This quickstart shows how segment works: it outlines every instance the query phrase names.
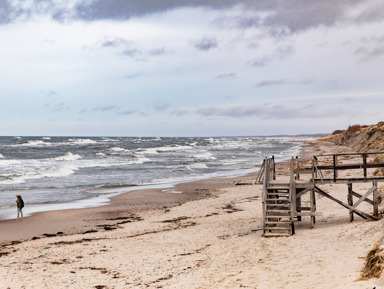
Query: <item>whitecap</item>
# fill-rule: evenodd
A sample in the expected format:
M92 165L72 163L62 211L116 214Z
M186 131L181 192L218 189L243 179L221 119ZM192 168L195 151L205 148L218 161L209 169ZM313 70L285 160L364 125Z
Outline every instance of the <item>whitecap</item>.
M48 143L41 140L32 140L25 143L19 145L23 146L48 146L52 144L50 143Z
M213 154L207 151L205 152L203 152L193 155L194 158L203 159L212 159L210 160L218 159L212 155Z
M73 144L78 144L82 145L93 144L97 143L96 141L89 139L69 139L70 140L67 140Z
M63 166L58 166L44 170L36 172L31 173L27 173L23 175L14 175L6 180L0 181L0 184L18 184L23 183L27 180L34 179L51 178L67 176L74 174L75 171L79 168L73 165L65 165Z
M121 152L126 150L123 148L117 147L113 147L107 150L115 152Z
M204 169L208 168L206 164L204 163L196 163L194 164L189 165L186 167L190 170L197 169Z
M71 152L67 152L65 155L54 158L54 160L63 161L68 161L81 159L81 156L77 154L72 154Z
M4 166L10 165L19 164L22 162L18 160L9 160L1 159L0 162L1 165Z

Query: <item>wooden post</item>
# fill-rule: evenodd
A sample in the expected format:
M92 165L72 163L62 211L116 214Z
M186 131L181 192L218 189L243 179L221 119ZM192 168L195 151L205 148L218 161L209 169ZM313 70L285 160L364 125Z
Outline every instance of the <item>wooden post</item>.
M315 194L313 188L310 192L310 212L314 212L316 211L315 202ZM311 229L314 228L315 221L315 217L313 214L311 217Z
M379 213L378 206L379 201L377 200L379 199L378 197L377 180L374 180L373 183L373 185L375 188L373 192L373 215L376 217L378 217Z
M297 180L300 179L299 168L299 160L297 155L296 158L296 164L297 174L296 178Z
M301 212L301 206L302 208L301 203L301 196L297 198L296 199L296 212ZM297 218L298 221L301 221L302 219L301 215L298 215Z
M364 180L366 180L367 176L367 156L364 152L363 157L363 166L364 176Z
M353 196L352 191L353 193L352 184L353 183L348 183L348 194L347 198L348 204L349 206L353 206ZM353 212L352 210L349 210L349 221L352 222L353 222L354 219Z
M333 164L334 182L336 182L337 176L337 172L336 168L337 164L337 155L333 155Z

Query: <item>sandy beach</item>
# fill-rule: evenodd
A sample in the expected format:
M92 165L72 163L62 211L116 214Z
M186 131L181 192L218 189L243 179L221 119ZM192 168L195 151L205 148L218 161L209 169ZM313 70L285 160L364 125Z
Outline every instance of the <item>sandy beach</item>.
M93 208L37 213L30 217L0 222L0 288L288 288L384 288L384 278L358 281L366 254L376 241L382 241L383 221L369 222L356 216L353 223L348 222L348 210L327 199L317 196L317 211L321 212L314 229L310 229L310 217L303 217L302 222L296 223L296 234L290 237L262 238L261 185L254 185L256 173L242 177L208 180L177 185L171 194L161 189L129 192L112 198L108 205ZM325 142L314 141L303 147L302 158L327 153L349 152L349 148L334 146ZM346 198L346 186L328 185L334 197ZM278 164L277 174L287 174L287 164Z

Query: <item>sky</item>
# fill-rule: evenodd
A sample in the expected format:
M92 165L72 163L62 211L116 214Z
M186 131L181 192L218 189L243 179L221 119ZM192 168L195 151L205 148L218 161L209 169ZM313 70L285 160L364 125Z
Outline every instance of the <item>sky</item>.
M344 129L353 124L374 124L381 120L384 107L384 2L380 0L324 0L314 1L292 0L139 0L0 0L0 118L1 124L0 135L7 136L224 136L249 136L293 134L331 133L337 129Z

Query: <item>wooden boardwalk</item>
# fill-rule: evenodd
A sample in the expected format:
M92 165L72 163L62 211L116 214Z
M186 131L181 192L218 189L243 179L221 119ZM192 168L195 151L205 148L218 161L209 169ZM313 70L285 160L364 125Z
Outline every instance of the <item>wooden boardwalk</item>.
M384 163L380 160L384 159L384 153L359 153L354 154L341 154L313 156L311 162L303 164L297 157L291 159L289 179L276 180L276 169L274 157L269 157L264 160L255 183L263 183L262 199L263 219L263 229L265 237L278 236L289 236L294 234L294 223L301 220L302 216L309 216L311 219L311 228L314 227L316 219L321 213L316 212L316 194L321 195L335 202L349 210L349 220L353 221L355 214L365 219L375 220L379 220L378 203L379 205L378 186L378 181L384 181L383 171ZM337 199L320 186L328 183L347 184L348 188L347 193L347 202ZM366 183L372 181L372 187L365 193L361 194L353 190L353 183ZM373 206L373 213L367 213L357 208L363 201ZM309 206L302 206L302 197L309 194ZM352 169L354 177L349 176ZM372 199L367 198L372 195ZM354 203L354 198L357 199Z

